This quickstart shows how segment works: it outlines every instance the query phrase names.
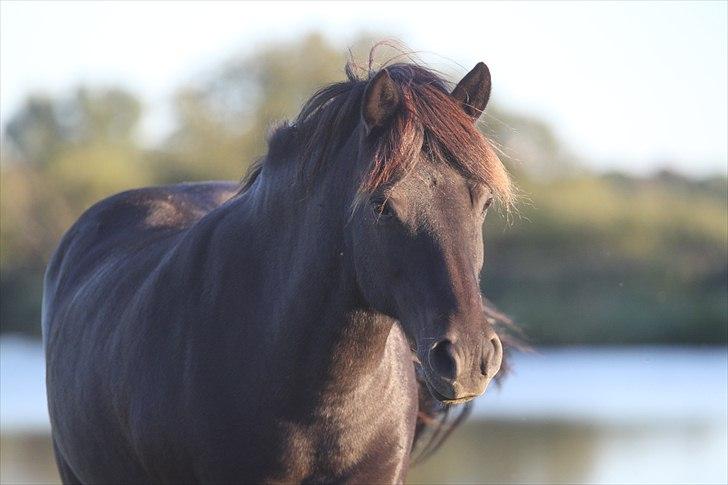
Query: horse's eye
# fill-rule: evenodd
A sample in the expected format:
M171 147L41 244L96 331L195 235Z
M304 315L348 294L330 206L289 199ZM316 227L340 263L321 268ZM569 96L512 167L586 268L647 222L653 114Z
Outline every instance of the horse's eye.
M391 204L387 198L374 198L371 202L373 211L378 218L388 218L394 215L394 211Z

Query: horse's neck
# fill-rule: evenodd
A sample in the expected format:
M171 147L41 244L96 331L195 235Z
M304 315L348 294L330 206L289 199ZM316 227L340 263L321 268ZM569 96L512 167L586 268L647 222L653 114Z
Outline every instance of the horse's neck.
M317 175L315 186L305 186L295 172L295 163L265 166L247 196L249 200L240 200L240 211L247 215L225 219L229 221L248 220L251 209L255 212L255 246L260 253L267 255L259 263L261 294L266 301L261 312L270 320L266 322L267 340L275 346L277 355L286 355L283 372L294 372L297 384L313 390L319 385L318 392L338 392L371 384L370 380L387 379L391 369L385 360L393 356L386 351L392 320L366 308L359 294L353 267L353 257L346 248L345 233L349 211L350 189L342 182L354 178L353 169L334 164ZM240 277L248 277L242 271Z

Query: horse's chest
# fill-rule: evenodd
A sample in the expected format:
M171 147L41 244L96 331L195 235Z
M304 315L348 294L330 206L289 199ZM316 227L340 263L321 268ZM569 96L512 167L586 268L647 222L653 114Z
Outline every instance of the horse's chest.
M282 478L298 481L330 481L332 477L337 477L337 481L361 481L397 482L403 474L409 456L416 417L408 397L402 395L375 403L371 402L353 406L341 411L319 416L310 424L284 424L285 433L282 463L290 475ZM381 403L395 404L399 400L400 405L382 407Z
M396 482L402 479L408 465L416 421L417 405L414 378L405 372L405 377L398 373L388 384L374 392L370 391L341 400L317 412L310 424L290 425L288 448L289 463L299 459L315 481L325 481L331 477L338 477L340 481L369 482Z
M408 463L416 419L416 390L407 378L393 376L386 385L377 388L376 393L369 390L327 398L322 403L307 407L302 396L290 395L264 406L256 406L253 413L247 406L220 399L200 402L194 421L192 460L195 464L194 475L199 482L237 482L244 476L248 482L271 483L335 482L388 483L401 481Z

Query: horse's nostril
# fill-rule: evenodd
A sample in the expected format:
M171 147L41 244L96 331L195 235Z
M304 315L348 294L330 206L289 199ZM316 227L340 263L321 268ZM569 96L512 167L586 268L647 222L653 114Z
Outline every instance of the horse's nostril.
M502 344L500 340L497 336L494 336L490 341L494 348L497 355L503 354L502 353Z
M503 354L502 344L500 340L497 336L493 336L489 342L490 345L485 349L481 363L481 371L482 375L491 377L497 373L500 368Z
M449 379L454 379L457 374L457 364L453 345L450 340L444 339L435 344L429 352L429 359L430 367L438 374L442 377Z

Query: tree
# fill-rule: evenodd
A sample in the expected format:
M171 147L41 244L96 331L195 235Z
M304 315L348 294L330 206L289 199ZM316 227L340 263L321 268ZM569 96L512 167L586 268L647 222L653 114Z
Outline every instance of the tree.
M6 134L10 147L3 147L0 199L0 289L3 296L0 323L3 329L26 329L38 334L42 276L45 265L61 236L86 208L103 197L128 188L149 184L153 179L149 166L144 163L141 151L135 140L135 130L141 114L141 105L133 95L120 89L79 89L66 98L31 97L7 125Z

